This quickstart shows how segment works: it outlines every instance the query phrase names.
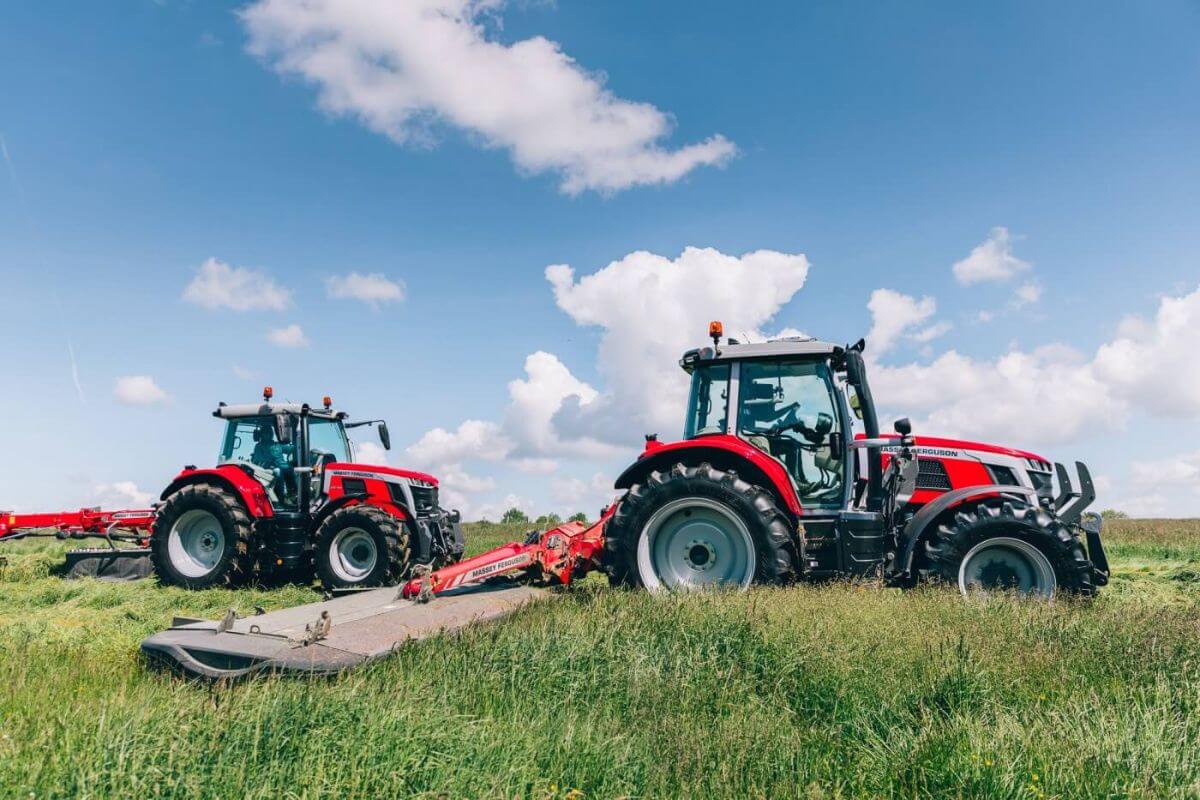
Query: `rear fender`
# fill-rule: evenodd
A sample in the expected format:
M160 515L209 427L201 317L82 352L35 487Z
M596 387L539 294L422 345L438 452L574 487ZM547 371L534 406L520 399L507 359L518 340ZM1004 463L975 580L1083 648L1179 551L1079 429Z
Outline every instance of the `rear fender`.
M910 518L900 535L900 551L891 577L907 579L911 577L917 546L935 526L944 515L988 497L1002 497L1025 500L1036 506L1038 502L1038 494L1033 488L993 484L966 487L943 494L938 499L923 506Z
M673 464L680 462L690 464L710 463L718 469L736 471L739 477L772 492L794 516L803 514L787 470L776 460L739 438L730 436L712 436L699 439L660 445L645 451L641 457L618 477L615 483L616 489L629 489L634 483L643 482L651 472L668 470Z
M187 486L199 484L215 484L235 494L253 518L268 518L274 516L273 508L265 488L241 469L230 464L211 469L185 469L164 489L160 496L160 500L166 500L170 495Z

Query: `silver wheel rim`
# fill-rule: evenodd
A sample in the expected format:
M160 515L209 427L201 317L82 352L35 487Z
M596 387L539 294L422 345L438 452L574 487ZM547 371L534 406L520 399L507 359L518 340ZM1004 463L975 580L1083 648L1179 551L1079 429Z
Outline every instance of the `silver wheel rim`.
M357 527L346 527L337 533L330 545L329 560L333 573L340 579L347 582L359 582L367 578L374 570L378 560L378 550L374 538L366 531Z
M642 584L651 591L691 590L724 586L748 587L753 580L756 568L756 552L751 534L743 520L726 505L704 498L694 497L671 501L658 510L645 525L638 540L637 563Z
M219 519L211 512L201 509L193 509L182 514L171 527L168 537L168 554L171 564L180 574L190 578L199 578L210 574L220 563L225 551L225 535Z
M970 549L960 565L958 579L960 591L965 595L982 592L999 591L1012 591L1023 596L1052 598L1056 590L1056 577L1052 566L1047 558L1038 548L1023 540L1011 537L993 537L980 542Z

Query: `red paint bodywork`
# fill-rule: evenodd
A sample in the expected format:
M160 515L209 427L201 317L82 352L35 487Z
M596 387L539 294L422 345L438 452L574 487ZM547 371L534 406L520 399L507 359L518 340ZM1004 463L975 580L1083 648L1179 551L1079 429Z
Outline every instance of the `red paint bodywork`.
M325 470L354 470L364 472L369 472L426 482L437 488L439 481L433 476L425 473L386 466L369 465L355 462L336 462L326 465Z
M648 441L637 462L626 471L634 470L648 458L661 456L668 453L681 453L705 448L720 450L749 462L764 473L773 484L777 493L784 501L789 511L797 515L803 513L788 473L781 463L739 437L726 434L712 434L693 439L667 443L662 443L655 440Z
M420 481L437 486L437 479L424 473L387 467L335 461L324 468L328 478L324 485L328 507L361 503L381 508L399 519L408 519L409 515L393 498L387 476ZM362 481L366 494L348 495L344 482L347 478ZM335 474L342 471L354 472L353 477Z
M163 491L160 500L166 500L168 496L184 486L196 483L225 483L237 493L251 516L257 518L274 516L274 511L270 500L264 487L242 469L231 464L227 464L209 469L185 469L179 473Z

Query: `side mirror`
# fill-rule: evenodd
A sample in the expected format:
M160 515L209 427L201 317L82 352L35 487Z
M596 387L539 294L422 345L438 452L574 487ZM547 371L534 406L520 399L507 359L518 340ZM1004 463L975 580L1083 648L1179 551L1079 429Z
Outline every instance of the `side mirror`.
M895 431L905 437L910 436L912 429L911 421L907 418L901 418L895 421L894 426Z
M815 426L815 430L822 438L829 434L833 427L833 419L830 414L823 412L819 412Z
M275 429L276 441L282 444L290 444L292 440L292 430L289 417L284 414L276 414L273 420Z
M391 450L391 443L390 434L386 422L380 422L378 426L378 433L380 441L385 450Z

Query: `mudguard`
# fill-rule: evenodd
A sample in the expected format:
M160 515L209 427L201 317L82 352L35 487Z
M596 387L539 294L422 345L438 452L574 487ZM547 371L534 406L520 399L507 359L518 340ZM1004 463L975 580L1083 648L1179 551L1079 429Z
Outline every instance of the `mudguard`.
M733 469L743 478L773 492L793 515L799 516L803 513L790 477L782 464L740 438L726 435L712 435L696 439L664 444L651 441L638 459L616 479L615 488L626 489L645 478L651 471L666 469L680 460L696 463L708 462L721 469Z
M212 469L186 469L179 473L163 491L159 500L164 500L184 486L200 483L212 483L220 485L239 496L253 518L274 517L273 507L264 487L240 468L231 464L226 464Z
M1035 506L1038 502L1038 495L1034 489L1026 487L993 484L966 487L943 494L936 500L921 507L907 523L900 536L900 553L894 564L891 578L896 579L907 579L911 577L911 572L917 545L930 525L947 511L971 501L988 495L1009 497L1013 499L1028 499Z

